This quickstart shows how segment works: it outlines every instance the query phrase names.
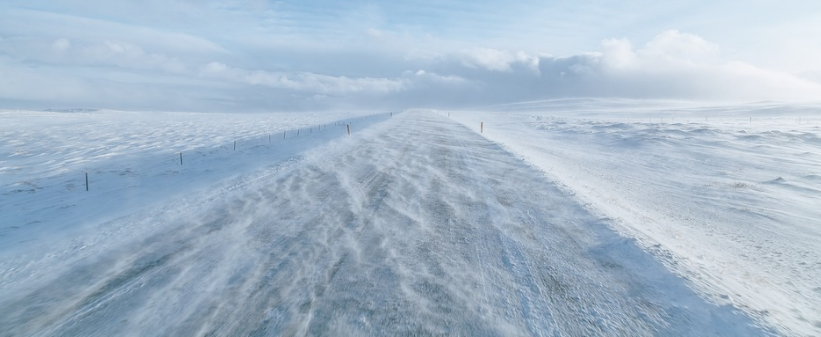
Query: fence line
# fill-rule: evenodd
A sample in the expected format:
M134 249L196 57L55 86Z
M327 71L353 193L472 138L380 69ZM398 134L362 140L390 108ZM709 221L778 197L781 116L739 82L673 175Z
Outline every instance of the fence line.
M252 147L256 147L264 144L265 134L257 135L245 138L240 138L233 140L231 149L232 153L237 151L238 140L240 145L248 144ZM345 125L347 128L347 135L350 136L350 125L351 121L356 120L370 119L381 115L385 115L389 113L376 114L357 117L344 123L340 123L340 121L336 121L334 125ZM224 149L227 145L216 145L218 146L208 148L200 147L188 148L188 150L196 153L200 153L204 150ZM89 178L89 171L94 172L94 168L86 168L84 174L86 191L90 191ZM283 142L285 142L300 138L309 139L304 137L300 137L300 128L297 128L297 137L287 138L287 130L283 130ZM272 140L270 132L267 135L267 145L268 149L275 148L275 144ZM162 159L155 162L146 166L152 166L165 164L169 162L170 159ZM183 166L183 151L178 151L179 165ZM327 124L318 124L318 134L323 127L327 128ZM240 147L240 154L243 153L241 145ZM313 134L311 126L310 134ZM390 115L392 118L393 114L391 111ZM216 152L209 152L212 154Z

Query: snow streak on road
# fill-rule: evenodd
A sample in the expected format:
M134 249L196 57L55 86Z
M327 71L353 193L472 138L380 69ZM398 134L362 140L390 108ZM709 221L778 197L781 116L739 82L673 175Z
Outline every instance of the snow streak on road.
M432 113L405 113L343 141L310 152L299 165L242 192L238 197L216 200L207 213L169 223L150 236L125 240L116 249L84 259L50 278L0 289L0 335L143 335L255 335L562 335L579 336L602 335L761 335L767 333L753 326L750 319L731 307L718 307L705 302L634 244L607 229L606 220L595 217L530 166L462 126Z

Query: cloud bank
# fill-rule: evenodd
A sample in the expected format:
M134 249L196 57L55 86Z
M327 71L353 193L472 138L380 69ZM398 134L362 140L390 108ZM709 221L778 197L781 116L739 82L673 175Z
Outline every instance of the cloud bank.
M446 46L437 37L401 33L369 27L373 22L350 24L360 31L336 43L312 43L286 32L264 40L260 34L228 40L220 39L219 35L158 24L158 28L40 11L8 10L0 19L0 108L94 107L120 109L245 111L347 109L400 109L412 107L467 108L523 101L575 97L601 97L735 101L779 100L788 101L816 101L821 99L821 86L813 72L794 75L731 59L719 45L698 35L665 29L642 44L625 38L604 38L596 50L562 57L503 48ZM265 10L267 2L239 2L237 6L253 6ZM35 28L26 28L27 22L45 22ZM189 6L184 2L171 2L180 6Z

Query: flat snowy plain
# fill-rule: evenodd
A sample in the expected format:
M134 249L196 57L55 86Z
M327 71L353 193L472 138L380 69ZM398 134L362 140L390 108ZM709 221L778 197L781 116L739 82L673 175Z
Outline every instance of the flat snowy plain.
M56 112L0 111L0 327L0 335L570 335L681 335L690 336L821 335L821 188L821 108L769 103L712 107L670 102L572 100L527 103L472 111L409 111L391 114L216 114L95 111ZM85 190L85 173L89 173L89 191Z
M713 303L730 304L743 309L757 320L789 335L821 336L821 158L821 106L763 102L740 105L702 106L680 102L643 102L587 99L535 102L496 107L493 112L450 112L450 116L476 131L485 122L484 136L539 168L565 191L586 204L586 208L609 219L608 223L623 236L637 239L640 246L679 275Z

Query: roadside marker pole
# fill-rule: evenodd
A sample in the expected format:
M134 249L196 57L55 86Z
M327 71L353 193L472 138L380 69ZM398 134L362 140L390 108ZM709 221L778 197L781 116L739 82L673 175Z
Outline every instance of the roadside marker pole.
M88 178L88 174L86 171L85 175L85 179L86 191L89 191L89 183Z
M480 133L483 133L483 122L481 122L480 125Z
M347 125L347 135L350 136L350 125Z
M236 139L233 144L233 149L235 152L236 148Z
M183 161L182 154L180 151L179 155L180 159L180 165L183 165Z

